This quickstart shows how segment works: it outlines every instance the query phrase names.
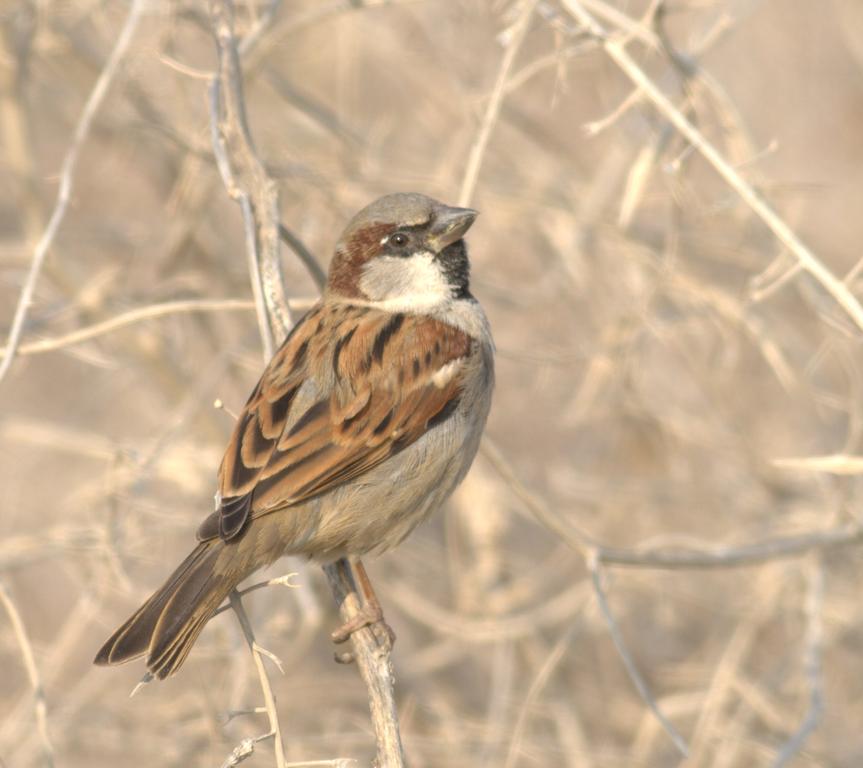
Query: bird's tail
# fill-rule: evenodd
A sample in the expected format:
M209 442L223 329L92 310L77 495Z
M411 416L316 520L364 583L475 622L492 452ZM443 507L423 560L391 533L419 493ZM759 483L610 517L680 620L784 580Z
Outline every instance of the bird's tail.
M218 539L199 543L165 583L125 622L112 635L97 654L94 663L100 665L119 664L146 655L146 666L153 676L162 679L174 673L182 664L204 626L238 581L224 573L216 573L215 564L225 544Z

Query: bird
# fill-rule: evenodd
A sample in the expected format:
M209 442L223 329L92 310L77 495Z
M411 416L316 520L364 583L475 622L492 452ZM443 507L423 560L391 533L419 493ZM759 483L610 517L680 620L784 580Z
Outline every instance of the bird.
M364 597L363 611L332 634L339 643L360 627L383 621L382 611L358 557L392 550L451 495L473 463L488 416L494 382L494 344L485 312L470 290L470 265L464 237L479 213L471 208L449 206L416 192L383 196L356 213L337 241L321 299L299 320L269 361L236 421L218 472L215 510L198 526L196 547L153 595L109 637L94 659L96 665L113 665L144 657L149 677L164 679L179 670L205 625L239 582L285 555L301 556L325 565L346 557L357 564Z

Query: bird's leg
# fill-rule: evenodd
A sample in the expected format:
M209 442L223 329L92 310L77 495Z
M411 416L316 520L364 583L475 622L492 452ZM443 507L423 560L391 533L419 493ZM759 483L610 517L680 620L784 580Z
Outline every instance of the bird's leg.
M354 563L347 561L339 561L336 567L346 567L352 574L362 596L363 602L357 614L337 629L331 635L333 642L340 643L347 641L354 632L367 626L373 629L378 640L387 650L391 649L395 641L395 634L384 619L382 608L373 588L363 564L358 558Z

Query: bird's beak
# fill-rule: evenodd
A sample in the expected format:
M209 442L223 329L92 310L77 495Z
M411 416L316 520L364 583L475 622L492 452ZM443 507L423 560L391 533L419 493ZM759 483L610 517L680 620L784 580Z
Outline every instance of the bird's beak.
M429 241L434 251L438 253L451 244L461 239L473 223L479 212L469 208L443 206L435 212L434 221L430 229Z

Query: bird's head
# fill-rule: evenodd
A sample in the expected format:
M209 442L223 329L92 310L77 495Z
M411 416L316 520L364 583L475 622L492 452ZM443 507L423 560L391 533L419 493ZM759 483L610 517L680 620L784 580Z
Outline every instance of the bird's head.
M463 237L477 216L477 211L467 208L449 207L420 193L386 195L359 212L350 222L340 238L330 267L327 290L331 296L367 301L393 311L428 311L455 299L469 297L469 263Z

